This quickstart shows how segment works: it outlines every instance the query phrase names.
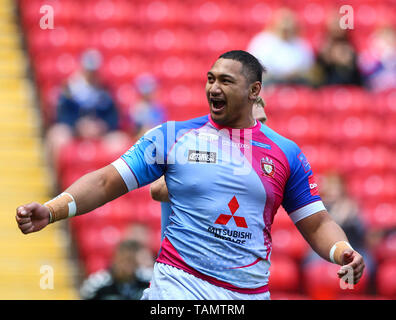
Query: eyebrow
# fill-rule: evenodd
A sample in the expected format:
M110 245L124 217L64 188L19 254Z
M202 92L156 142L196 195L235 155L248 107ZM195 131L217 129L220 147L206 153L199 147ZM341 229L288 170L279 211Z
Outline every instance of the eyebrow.
M229 78L235 81L236 81L236 78L229 74L219 74L218 77L221 78ZM215 77L215 76L210 70L207 74L207 76L211 76Z

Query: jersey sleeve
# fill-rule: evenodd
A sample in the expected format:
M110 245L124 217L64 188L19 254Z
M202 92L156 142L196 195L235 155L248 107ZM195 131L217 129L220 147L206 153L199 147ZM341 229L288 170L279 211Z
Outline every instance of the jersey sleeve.
M166 135L166 124L164 124L151 129L146 133L128 150L119 158L115 161L112 164L120 174L129 190L130 191L148 184L154 181L164 174L166 165L165 164L166 160L165 159L166 151L165 149L166 143L165 139Z
M297 145L295 144L288 157L290 168L290 175L285 187L284 196L282 204L285 209L294 223L298 222L300 220L325 209L318 192L318 186L316 182L310 165L306 157Z

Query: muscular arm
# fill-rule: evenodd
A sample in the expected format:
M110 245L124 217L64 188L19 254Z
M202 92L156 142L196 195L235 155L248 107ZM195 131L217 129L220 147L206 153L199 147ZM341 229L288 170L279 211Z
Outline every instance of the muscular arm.
M330 216L326 211L321 211L301 220L296 223L297 228L316 253L328 261L330 261L329 254L331 248L335 242L340 241L348 241L348 240L344 232L341 228Z
M113 165L109 165L103 168L87 174L83 176L64 191L71 194L75 201L76 205L76 214L79 215L89 212L124 194L128 191L123 179ZM42 204L35 202L17 207L16 213L16 219L19 229L25 234L39 231L48 225L50 221L50 211L48 207Z
M128 192L128 190L122 178L113 165L109 165L100 169L87 174L83 176L64 191L72 194L76 202L77 208L77 215L83 214L91 211L119 197Z
M331 249L334 244L339 241L344 241L349 242L342 228L333 220L332 220L327 211L321 211L301 220L296 223L297 228L315 252L327 261L331 261L329 255ZM342 253L341 265L346 265L353 269L354 283L357 283L362 276L365 265L362 257L358 252L351 249L345 249ZM343 267L338 271L338 275L341 279L347 272L347 269Z

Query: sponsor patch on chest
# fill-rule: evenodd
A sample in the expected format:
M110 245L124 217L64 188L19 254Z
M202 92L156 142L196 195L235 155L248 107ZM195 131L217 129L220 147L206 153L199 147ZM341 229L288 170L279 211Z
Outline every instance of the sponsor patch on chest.
M217 154L216 152L202 151L193 150L189 150L188 155L188 160L189 162L208 163L216 163L217 159Z

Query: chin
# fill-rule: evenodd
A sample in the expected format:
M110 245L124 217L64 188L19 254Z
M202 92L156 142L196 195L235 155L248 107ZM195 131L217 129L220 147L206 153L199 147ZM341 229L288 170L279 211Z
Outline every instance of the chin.
M211 112L211 117L214 122L221 125L224 125L226 121L226 116L223 114L218 114Z

